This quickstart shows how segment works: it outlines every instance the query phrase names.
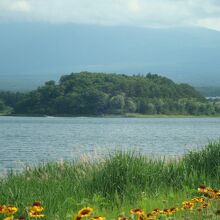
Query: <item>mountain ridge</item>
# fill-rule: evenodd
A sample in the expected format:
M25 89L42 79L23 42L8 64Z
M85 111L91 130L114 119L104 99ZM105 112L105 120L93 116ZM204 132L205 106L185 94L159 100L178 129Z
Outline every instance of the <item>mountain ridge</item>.
M45 81L52 79L57 80L59 75L65 74L71 72L87 71L96 72L112 72L133 74L153 72L171 78L177 82L189 83L198 86L202 86L219 85L220 80L218 56L220 58L220 32L199 28L154 29L130 27L112 27L65 24L67 25L37 24L28 23L30 24L0 24L0 33L1 37L0 46L0 58L1 62L0 69L0 89L26 90L35 88ZM15 83L11 83L14 79Z

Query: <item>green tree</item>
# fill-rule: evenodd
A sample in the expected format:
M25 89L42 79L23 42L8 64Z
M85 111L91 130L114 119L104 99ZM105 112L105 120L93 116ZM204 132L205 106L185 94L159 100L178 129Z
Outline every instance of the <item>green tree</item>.
M110 112L113 113L122 113L124 110L125 104L125 100L124 96L120 94L120 95L113 96L110 100L109 103L110 101L109 105L110 103Z

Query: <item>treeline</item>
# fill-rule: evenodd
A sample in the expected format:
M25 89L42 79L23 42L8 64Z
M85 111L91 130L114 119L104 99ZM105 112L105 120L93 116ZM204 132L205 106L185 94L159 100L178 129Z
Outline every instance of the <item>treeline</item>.
M4 105L8 106L12 109L11 113L16 114L39 115L92 115L115 114L133 113L152 114L179 114L202 115L212 115L220 112L220 103L216 102L209 102L192 87L186 84L175 84L172 80L153 74L128 76L127 75L96 73L82 72L62 76L57 84L55 81L49 81L37 89L24 94L20 93L16 93L4 92L0 93L0 99Z
M201 94L206 97L220 97L220 87L214 86L211 87L211 86L207 87L196 87L196 90L200 92L200 94Z

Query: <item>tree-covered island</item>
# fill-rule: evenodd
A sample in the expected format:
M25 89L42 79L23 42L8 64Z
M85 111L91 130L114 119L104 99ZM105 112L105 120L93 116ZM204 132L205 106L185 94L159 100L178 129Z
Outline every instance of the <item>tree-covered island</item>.
M220 102L214 101L211 102L207 100L198 92L194 88L187 84L177 84L167 78L154 74L128 76L123 74L108 74L100 73L80 72L62 76L57 84L55 81L49 81L37 89L26 93L0 92L0 112L8 114L21 115L60 115L81 116L117 114L122 115L126 113L137 113L149 115L159 114L170 115L215 115L220 113Z

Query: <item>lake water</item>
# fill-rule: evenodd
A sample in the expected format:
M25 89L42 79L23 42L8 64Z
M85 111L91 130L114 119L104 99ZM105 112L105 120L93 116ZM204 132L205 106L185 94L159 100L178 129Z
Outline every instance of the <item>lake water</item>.
M185 153L190 149L198 148L209 142L220 138L220 118L88 118L84 117L74 118L18 117L0 117L0 172L2 173L6 170L19 170L28 164L44 163L48 161L67 160L78 159L84 155L89 155L92 157L102 156L120 149L141 151L143 154L177 156Z

